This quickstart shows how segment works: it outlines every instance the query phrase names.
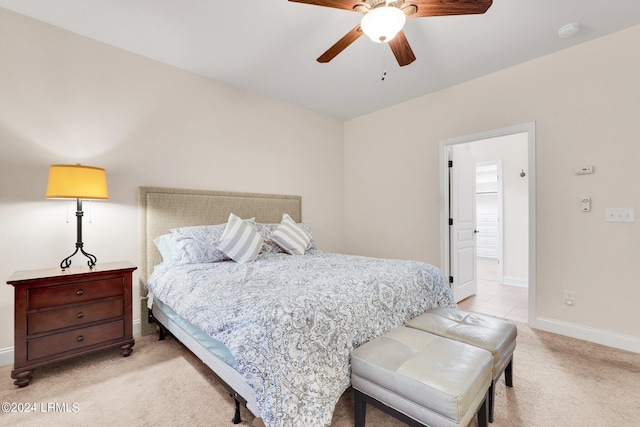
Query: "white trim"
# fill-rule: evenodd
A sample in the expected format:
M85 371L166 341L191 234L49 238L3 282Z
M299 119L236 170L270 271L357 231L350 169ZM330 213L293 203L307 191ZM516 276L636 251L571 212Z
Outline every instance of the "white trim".
M447 277L450 276L449 265L449 227L448 223L449 213L449 192L448 161L447 155L449 146L502 136L526 132L528 133L528 145L529 221L529 243L528 284L528 318L530 326L535 323L536 309L536 185L535 122L530 122L513 126L440 141L439 153L440 187L440 216L441 268Z
M502 281L501 282L502 284L520 287L528 287L528 283L527 278L520 278L509 276L504 276Z
M0 366L12 365L14 362L14 347L8 347L0 350ZM133 332L134 335L139 335L141 331L141 323L140 319L135 319L132 324Z
M640 338L616 333L609 331L593 328L586 326L544 318L537 318L534 325L530 326L537 329L603 345L640 354Z
M9 348L0 349L0 366L12 365L14 361L14 347L7 347Z

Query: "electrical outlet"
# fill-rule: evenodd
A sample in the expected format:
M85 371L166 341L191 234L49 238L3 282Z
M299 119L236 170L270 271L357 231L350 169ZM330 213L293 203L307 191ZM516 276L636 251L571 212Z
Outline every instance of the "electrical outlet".
M575 305L575 292L573 291L565 290L564 293L564 298L565 304L571 306Z

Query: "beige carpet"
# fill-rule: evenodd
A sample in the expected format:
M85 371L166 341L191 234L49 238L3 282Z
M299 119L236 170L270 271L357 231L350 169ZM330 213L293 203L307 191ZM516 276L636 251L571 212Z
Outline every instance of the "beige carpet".
M141 426L232 426L233 401L217 381L172 339L159 343L154 336L138 337L132 356L123 359L115 349L36 370L32 383L24 389L17 389L10 378L10 366L0 367L0 398L2 402L36 404L36 413L0 413L0 426L114 426L118 425ZM640 426L640 355L530 329L525 325L518 324L519 333L514 360L514 388L506 388L502 379L497 387L495 427L576 426ZM353 426L351 391L347 391L339 401L334 414L333 427ZM367 407L367 426L386 427L399 427L403 425L374 408ZM244 408L242 425L253 425L253 416ZM57 404L57 410L42 411L50 404ZM60 412L66 405L68 412Z

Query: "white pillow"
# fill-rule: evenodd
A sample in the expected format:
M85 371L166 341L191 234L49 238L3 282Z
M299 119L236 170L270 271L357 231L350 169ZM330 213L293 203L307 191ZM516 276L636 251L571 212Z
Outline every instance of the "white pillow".
M219 250L223 252L230 258L240 264L252 261L254 261L257 257L263 242L263 238L261 236L250 223L243 221L237 216L231 213L229 217L227 225L219 241L216 245Z
M289 215L285 213L282 218L281 224L277 228L271 235L271 239L286 252L293 255L304 255L311 241L311 236L299 226L295 222Z
M153 242L162 256L163 262L165 264L177 263L181 261L181 254L172 235L170 234L164 234L154 239Z

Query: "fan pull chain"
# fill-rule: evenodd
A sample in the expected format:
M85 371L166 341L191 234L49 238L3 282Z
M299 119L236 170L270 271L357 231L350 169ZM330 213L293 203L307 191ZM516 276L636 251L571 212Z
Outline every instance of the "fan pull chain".
M381 72L382 70L381 77L381 81L384 81L387 73L385 68L384 53L384 47L385 43L382 43L380 44L381 48Z

